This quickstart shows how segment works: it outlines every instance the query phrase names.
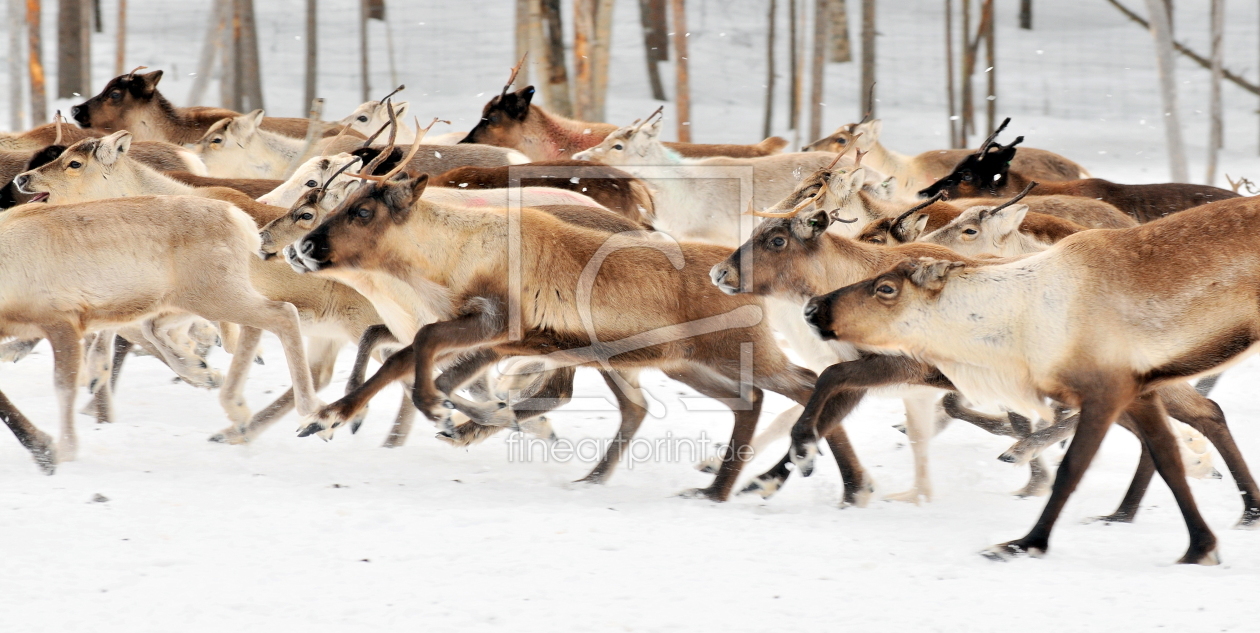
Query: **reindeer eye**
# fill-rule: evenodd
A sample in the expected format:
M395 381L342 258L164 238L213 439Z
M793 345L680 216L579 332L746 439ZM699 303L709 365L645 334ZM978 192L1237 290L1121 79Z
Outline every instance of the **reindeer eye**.
M772 247L777 248L783 248L786 244L785 238L781 236L778 236L771 239L770 243Z
M306 181L305 186L309 188L314 188L318 186L317 182L313 180L310 180Z
M894 296L897 292L896 287L888 283L882 283L877 286L875 290L878 294L888 297Z
M367 116L365 115L361 115L356 119L360 122L364 122L365 124L369 120Z
M968 228L963 231L963 234L970 235L974 235L978 234L978 231L974 228Z
M361 207L356 209L353 216L362 219L367 219L372 216L372 212L369 208Z
M618 144L613 145L612 149L620 151L624 149L624 147L622 144L618 143Z
M309 212L304 212L306 213L301 214L298 219L302 221L308 221L313 219L313 214Z
M113 100L120 100L122 96L122 92L118 90L114 90L109 93L109 98Z
M873 237L869 239L869 243L878 244L885 244L885 239L881 237Z
M839 139L836 139L838 144L843 145L847 144L847 139L841 138L837 138Z
M77 169L82 167L82 163L78 161L71 161L68 163L68 167L72 169Z
M973 180L973 175L969 172L963 172L960 176L963 181L969 182Z
M216 137L211 139L210 143L213 144L221 144L224 140L220 137Z

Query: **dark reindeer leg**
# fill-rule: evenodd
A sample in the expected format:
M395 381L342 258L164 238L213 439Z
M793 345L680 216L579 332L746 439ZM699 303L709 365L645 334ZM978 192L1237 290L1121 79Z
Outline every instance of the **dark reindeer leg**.
M1132 481L1116 511L1109 515L1094 517L1086 522L1127 523L1133 522L1139 509L1139 504L1144 495L1155 472L1155 465L1150 452L1143 442L1139 462Z
M1187 482L1176 439L1168 425L1165 412L1157 392L1151 392L1138 398L1129 410L1142 439L1149 450L1159 473L1171 489L1186 522L1190 538L1189 548L1178 563L1185 564L1219 565L1216 538L1200 514Z
M600 372L617 400L621 416L621 422L617 432L603 456L590 473L575 483L604 484L618 464L646 415L648 410L640 403L645 401L638 380L639 370L619 370L618 372L626 385L630 387L631 393L625 393L622 387L605 371ZM692 383L703 383L700 379L684 373L670 376L704 393L700 388ZM710 387L709 392L718 392Z
M355 414L365 406L370 399L390 384L409 374L415 366L415 357L413 348L408 346L391 355L373 376L372 376L358 388L317 412L310 422L299 429L299 437L304 437L328 428L335 428L351 420Z
M433 378L436 357L444 352L452 352L477 346L489 345L506 340L507 334L502 310L490 309L485 311L466 314L450 320L433 323L423 326L416 335L412 345L415 364L415 384L412 394L413 403L429 420L437 421L446 417L447 409L455 407L447 394L440 391Z
M1227 425L1223 412L1215 402L1187 389L1170 394L1164 389L1160 389L1161 398L1169 415L1204 434L1217 449L1236 483L1244 504L1244 512L1236 528L1251 529L1260 527L1260 491Z
M970 423L989 433L996 435L1020 438L1027 436L1031 431L1027 418L1010 413L1003 417L988 415L974 410L963 405L961 396L956 392L946 393L942 400L942 404L946 414L953 418ZM1022 425L1029 430L1021 434L1016 428L1016 419L1020 420Z
M54 474L57 462L54 442L52 437L41 431L30 422L2 392L0 392L0 418L14 434L18 440L31 454L39 468L47 475Z
M747 407L733 407L734 421L731 438L722 452L722 463L714 480L708 487L684 491L679 495L688 498L703 498L722 503L727 500L745 462L753 452L750 445L760 415L764 393L758 386L749 386ZM694 369L666 373L689 386L707 397L727 399L740 396L737 379L713 374L713 369L707 367L702 370Z
M349 394L363 384L366 376L367 364L379 346L386 343L394 343L398 341L384 324L377 324L369 327L364 331L359 340L354 363L346 384L345 393ZM367 409L365 408L359 411L350 423L351 434L357 433L367 415Z
M565 367L548 371L550 375L538 389L529 397L513 402L511 406L523 430L549 441L557 439L543 415L569 402L573 392L573 381L576 371L576 367ZM472 445L485 439L500 431L504 427L491 427L469 421L439 433L437 437L458 447Z
M461 355L456 362L445 370L435 379L434 384L439 392L447 394L448 407L452 407L466 415L474 422L490 426L517 428L518 422L514 411L506 402L498 400L482 401L470 400L461 396L457 392L485 375L486 368L503 357L492 349L482 349Z
M1110 384L1099 375L1097 380L1088 383L1083 395L1080 416L1076 433L1059 467L1050 497L1040 517L1028 534L1022 538L994 546L983 551L983 555L994 560L1004 560L1021 555L1041 556L1048 550L1048 540L1054 524L1067 500L1078 484L1089 465L1109 427L1125 406L1132 402L1136 388L1133 384Z

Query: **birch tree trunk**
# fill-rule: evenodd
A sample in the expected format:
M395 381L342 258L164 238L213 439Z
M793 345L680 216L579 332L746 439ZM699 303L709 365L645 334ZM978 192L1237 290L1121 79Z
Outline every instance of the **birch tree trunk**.
M8 0L7 12L9 41L8 51L9 73L9 124L11 131L18 132L25 129L25 105L23 88L26 82L24 58L24 44L26 40L25 23L25 8L23 0Z
M574 117L574 111L568 72L565 58L561 9L559 0L541 0L542 15L546 27L547 53L547 82L550 87L548 107L558 114L565 117Z
M593 39L595 35L595 22L596 0L574 0L574 43L573 47L574 67L574 115L580 120L587 121L591 120L594 106L593 91L593 70L594 60Z
M1224 0L1211 0L1211 74L1209 111L1210 127L1208 138L1208 152L1205 184L1214 185L1217 175L1219 150L1223 147L1223 128L1221 94L1224 17Z
M824 108L824 97L825 67L828 44L828 31L830 24L829 5L827 0L815 0L811 82L810 121L808 140L811 142L822 137L822 123ZM863 66L865 70L865 59Z
M996 103L997 98L996 91L996 71L995 28L996 18L994 0L985 0L984 8L985 20L981 21L988 23L984 34L987 66L986 70L987 80L986 100L987 130L991 131L995 129L997 124Z
M869 106L871 118L877 118L876 107L876 101L873 96L876 79L877 62L876 55L876 0L862 0L863 15L862 30L862 53L861 90L859 96L859 112L865 114Z
M846 0L830 0L830 50L829 57L831 62L840 63L852 62L852 48L849 34L848 15Z
M84 95L90 93L90 64L91 0L59 0L57 20L57 97L65 99L74 98L76 94Z
M1152 34L1155 40L1156 60L1160 79L1171 180L1175 182L1188 182L1188 173L1184 143L1180 123L1171 31L1167 6L1163 0L1146 0L1150 19Z
M30 80L31 121L32 127L45 123L47 118L47 102L45 84L45 73L42 58L42 44L41 27L42 9L40 0L26 0L26 14L28 50L28 68Z
M126 71L125 62L126 53L127 25L127 0L119 0L117 15L115 69L114 75L118 76L122 74Z
M641 24L643 31L648 76L653 99L660 101L666 100L666 95L664 90L658 62L668 61L669 42L665 0L639 0Z
M962 148L959 130L959 119L957 115L956 102L953 44L954 35L953 22L953 0L944 0L945 14L944 18L945 28L945 60L948 120L950 133L950 148Z
M670 0L671 7L675 61L677 137L679 142L691 142L690 90L688 66L687 28L685 0Z
M789 0L789 72L790 76L789 105L789 130L799 130L800 95L801 88L799 44L798 27L798 5L801 0Z
M515 0L515 54L513 58L513 65L530 50L530 8L531 0ZM526 60L530 63L523 64L518 74L517 83L522 86L530 85L530 70L533 60Z
M315 100L317 91L318 61L318 45L317 0L306 0L305 49L304 104L310 104Z
M596 7L593 47L592 82L592 121L606 121L605 108L609 71L614 0L598 0Z
M775 56L777 0L769 0L767 42L767 66L766 93L762 137L770 137L772 129L775 79Z

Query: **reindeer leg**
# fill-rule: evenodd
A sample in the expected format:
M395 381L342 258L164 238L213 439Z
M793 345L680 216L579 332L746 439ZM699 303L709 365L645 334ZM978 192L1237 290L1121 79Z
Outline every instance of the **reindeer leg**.
M22 445L29 451L40 469L47 475L55 474L57 459L56 449L52 437L41 431L30 422L2 392L0 392L0 418L14 434Z
M294 391L291 386L275 400L253 416L245 425L232 425L210 437L208 441L234 444L240 444L250 442L294 408ZM316 391L322 390L331 380L337 354L342 344L341 340L312 337L308 343L308 354L311 364L310 370L314 380ZM248 368L248 362L243 365Z
M800 416L804 409L801 405L795 405L775 417L771 422L755 435L750 444L754 456L763 451L772 443L788 435L793 425ZM725 446L719 446L718 454L710 456L696 465L697 470L707 474L716 474L722 462L722 452Z
M484 375L486 368L503 357L498 353L489 349L481 349L461 357L435 379L434 383L438 391L447 394L447 399L454 408L467 416L476 423L491 426L504 426L516 428L517 424L516 414L506 401L496 400L484 402L473 401L459 395L458 391Z
M1102 441L1108 428L1126 405L1131 402L1137 387L1131 384L1110 385L1100 380L1082 390L1084 394L1076 433L1059 467L1050 497L1040 517L1028 534L1022 538L988 548L981 553L992 560L1005 560L1021 555L1042 556L1048 549L1048 540L1054 524L1067 500L1079 482Z
M252 362L261 341L261 329L246 326L240 328L227 377L219 393L220 403L235 428L242 428L251 418L251 413L244 396L244 386L251 368Z
M576 368L571 366L549 370L541 385L528 397L512 403L512 409L518 417L518 421L521 431L553 443L557 438L544 414L569 402L572 396L573 384ZM496 433L504 427L491 427L469 421L452 427L438 434L438 438L458 447L475 444ZM615 387L613 393L620 393Z
M1144 442L1141 448L1141 455L1132 481L1119 506L1112 514L1089 519L1085 522L1124 523L1132 523L1138 511L1140 502L1143 497L1156 470L1151 453ZM1139 442L1142 436L1135 431L1139 436Z
M412 345L415 355L415 385L412 396L414 405L432 421L440 421L454 405L448 394L440 391L433 377L436 357L440 354L478 346L488 346L505 340L507 335L505 324L500 309L467 314L450 320L427 324L419 330Z
M1190 537L1190 545L1178 564L1216 565L1220 563L1216 538L1200 514L1186 479L1184 467L1175 438L1168 424L1166 414L1157 392L1143 394L1129 410L1142 439L1149 450L1160 475L1171 489L1185 520Z
M363 383L366 373L367 363L380 345L388 343L396 343L397 340L385 325L379 324L368 327L360 337L353 367L344 392L349 394ZM367 415L367 407L359 411L350 423L350 429L352 434L357 432ZM408 404L407 408L413 408ZM400 409L400 417L403 411Z
M914 459L915 485L909 490L884 496L885 500L918 503L922 500L930 502L932 497L931 481L928 472L928 445L933 434L935 422L935 410L936 396L927 397L904 398L907 420L906 429Z
M1010 414L1004 417L992 416L972 409L962 404L962 396L954 391L946 394L942 401L943 408L950 417L970 423L992 434L997 435L1015 437L1025 437L1028 433L1019 434L1014 427L1015 418ZM1019 415L1019 419L1026 423L1027 419Z
M1194 428L1204 434L1217 449L1236 483L1244 504L1243 514L1235 528L1252 529L1260 528L1260 491L1227 425L1223 412L1215 402L1199 395L1196 387L1195 394L1178 386L1176 392L1166 387L1160 390L1161 398L1170 416Z
M625 393L622 387L605 371L600 372L617 400L621 414L621 422L617 432L602 458L590 472L576 483L604 484L624 454L647 413L646 402L638 381L638 370L617 370L629 392ZM689 372L683 372L669 376L689 385L693 383L708 387L701 378Z
M337 428L352 419L354 415L365 407L370 399L390 384L406 376L413 371L415 360L414 350L410 345L389 356L376 373L360 386L333 403L322 408L299 426L299 438L325 430Z
M385 448L396 448L404 445L413 427L417 411L411 400L412 385L409 377L403 377L404 388L401 403L390 431L382 445Z
M77 437L74 426L74 402L77 391L77 380L83 356L82 341L82 333L70 323L56 323L45 327L45 333L53 349L54 355L54 383L59 405L59 414L61 418L61 435L56 452L58 461L73 461L77 454Z
M109 423L113 422L112 397L112 377L114 373L112 366L117 337L114 330L105 330L98 333L89 354L89 361L87 365L92 369L92 375L88 387L93 396L89 404L98 423Z
M750 457L750 445L760 414L764 394L760 387L748 385L747 406L731 407L735 420L730 441L723 451L723 462L713 482L707 487L683 491L680 496L691 498L703 498L718 502L726 501L745 463ZM723 376L707 367L699 366L676 372L666 372L671 377L690 386L700 393L709 397L727 399L741 396L738 377Z

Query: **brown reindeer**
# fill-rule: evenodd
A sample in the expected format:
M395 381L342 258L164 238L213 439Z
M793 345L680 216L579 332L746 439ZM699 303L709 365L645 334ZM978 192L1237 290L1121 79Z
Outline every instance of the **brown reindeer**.
M1120 184L1097 178L1040 183L1033 191L1043 195L1070 195L1101 200L1114 206L1140 222L1148 222L1187 209L1215 201L1239 197L1237 193L1211 186L1185 183L1168 183L1141 185ZM1032 177L1011 169L1010 163L1018 153L1016 146L1023 141L1022 135L1008 145L989 148L970 156L956 167L954 171L930 186L919 191L919 196L928 197L943 191L949 198L994 197L1010 197L1027 187Z
M763 387L780 392L801 403L808 398L814 374L790 364L774 342L773 335L761 319L760 301L750 297L726 297L708 283L706 270L730 252L723 247L684 243L675 247L633 235L614 235L570 225L531 208L520 211L520 259L508 263L509 229L507 214L438 206L420 199L428 178L373 183L358 190L337 211L301 241L286 249L286 257L295 268L316 271L341 268L387 270L398 277L434 280L450 290L455 310L450 319L424 326L410 347L394 355L361 389L316 415L302 433L330 431L348 420L371 393L374 384L414 371L416 384L413 400L424 414L436 420L445 415L449 396L431 378L434 359L437 354L484 349L515 355L548 355L553 362L568 366L596 364L610 377L622 408L622 425L611 447L585 481L602 482L610 474L646 413L636 377L641 368L654 367L712 397L739 397L732 406L736 421L728 452L713 485L688 494L725 501L744 462L746 448L759 416ZM751 354L751 384L740 385L740 358ZM511 291L509 269L520 265L522 292ZM513 333L516 296L520 298L520 333Z
M840 152L855 147L870 154L866 163L882 173L896 178L902 189L912 191L926 186L949 174L975 150L957 149L927 151L911 157L888 150L879 141L882 128L882 121L865 118L861 122L842 126L830 135L804 147L802 151L815 151ZM1026 148L1015 158L1014 169L1032 178L1044 181L1072 180L1089 177L1088 172L1078 164L1062 156L1045 150ZM986 145L1010 122L1008 117L982 146Z
M954 260L970 261L936 244L915 243L886 247L864 244L827 231L832 219L824 210L809 214L769 219L758 225L749 241L711 272L715 284L727 292L749 292L802 302L831 288L865 278L907 257L947 256ZM769 496L778 490L789 475L790 462L804 463L818 437L827 437L873 388L909 384L954 390L953 381L936 367L913 357L886 353L865 353L860 359L828 367L820 375L814 395L792 432L793 448L777 465L756 479L745 491ZM1160 387L1170 415L1203 433L1218 447L1238 485L1244 501L1243 526L1260 523L1260 493L1216 405L1187 385L1170 384ZM993 433L1019 438L1031 432L1026 418L1013 415L1006 421L956 408L951 414ZM1150 460L1141 463L1123 503L1107 520L1132 520L1152 473ZM1003 454L1003 461L1023 461L1036 454L1036 450L1071 433L1070 421L1057 430L1064 433L1054 437L1037 437L1017 455ZM1046 482L1044 467L1033 460L1033 478L1018 495L1036 494ZM907 431L913 446L930 438L932 429L914 429L908 417ZM915 466L926 471L926 462Z
M1059 470L1049 502L1033 529L1024 537L988 550L996 558L1045 553L1055 520L1092 459L1109 425L1123 412L1130 414L1162 477L1172 489L1190 531L1190 545L1180 563L1216 564L1216 539L1199 514L1168 426L1159 387L1218 370L1252 353L1260 336L1260 311L1256 309L1255 288L1260 285L1260 255L1252 238L1260 229L1260 203L1250 198L1219 201L1134 228L1078 233L1041 254L1001 265L976 267L944 260L906 260L884 273L811 300L806 317L823 336L909 352L933 362L969 397L980 401L996 399L1021 411L1041 410L1046 396L1080 409L1076 433Z
M935 198L924 208L915 207L894 218L885 218L868 224L858 236L857 240L874 244L892 244L916 241L925 235L953 225L961 240L975 239L981 231L977 228L966 224L961 219L976 207L992 208L989 200L974 200L958 201L953 204L942 203ZM1023 204L1024 211L1019 221L1012 226L1030 239L1048 245L1056 242L1065 237L1090 227L1056 216L1033 212L1031 204ZM936 239L935 243L951 246ZM1126 220L1133 221L1127 216L1119 214ZM969 215L966 222L973 222Z
M184 171L165 171L166 176L191 187L199 188L212 187L223 187L239 191L254 199L262 197L269 193L282 184L283 180L240 178L220 178L198 175Z
M598 145L609 134L617 130L618 126L605 123L576 121L551 113L530 103L536 91L531 85L514 92L509 92L520 67L519 63L513 70L500 95L495 96L484 106L481 119L461 142L494 145L518 150L534 161L567 160L575 153ZM666 143L669 148L685 157L692 158L723 156L742 158L775 155L787 146L787 141L778 137L770 137L754 145Z
M72 108L72 117L82 128L97 130L106 134L122 130L132 131L137 140L160 140L183 145L196 142L203 137L210 126L221 119L237 117L240 113L221 108L205 107L175 107L156 89L164 71L136 74L140 68L110 80L99 94ZM307 119L269 117L262 122L262 129L295 138L305 138L311 122ZM344 126L328 123L315 123L322 136L335 136ZM349 131L350 136L364 138L356 132Z
M432 186L471 189L502 189L511 186L539 186L565 189L587 195L608 209L636 223L645 223L649 230L656 214L652 194L645 182L617 168L584 161L565 160L529 163L529 167L556 167L581 169L585 176L573 179L568 173L562 176L544 176L520 179L515 184L510 181L512 167L462 167L445 172L431 179Z

